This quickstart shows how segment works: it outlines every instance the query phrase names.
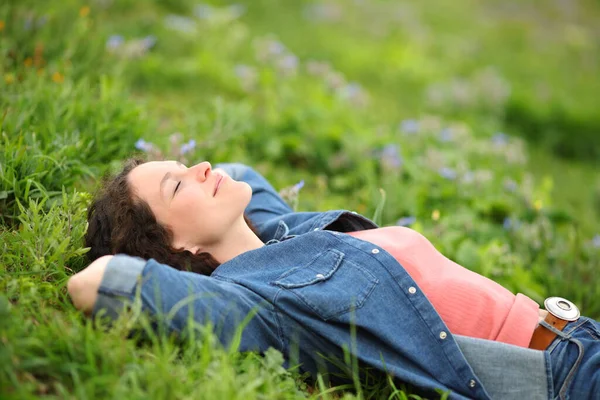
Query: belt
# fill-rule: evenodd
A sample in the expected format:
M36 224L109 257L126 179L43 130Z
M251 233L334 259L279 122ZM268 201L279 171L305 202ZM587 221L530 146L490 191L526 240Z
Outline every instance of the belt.
M562 331L568 322L575 321L580 317L579 309L571 301L558 297L550 297L544 301L545 308L548 312L544 321L557 330ZM557 334L542 324L539 324L534 331L529 348L539 350L546 350L557 336Z

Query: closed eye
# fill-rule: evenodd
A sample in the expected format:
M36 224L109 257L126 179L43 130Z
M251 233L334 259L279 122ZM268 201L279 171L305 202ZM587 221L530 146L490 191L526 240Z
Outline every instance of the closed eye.
M175 188L174 193L173 191L173 196L176 194L179 187L181 183L181 181L179 181Z

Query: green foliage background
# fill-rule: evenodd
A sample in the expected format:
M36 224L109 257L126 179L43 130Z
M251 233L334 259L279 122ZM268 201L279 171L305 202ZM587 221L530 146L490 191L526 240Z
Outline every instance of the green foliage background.
M320 378L310 389L296 372L283 369L281 355L272 351L263 358L219 347L208 330L182 346L169 337L150 334L150 341L125 340L130 326L146 326L142 315L127 316L115 329L102 329L75 312L65 293L66 278L85 266L82 244L86 208L102 174L118 171L121 161L146 144L150 157L177 158L186 163L236 161L252 165L284 192L297 210L352 209L385 225L404 224L423 233L449 258L541 303L546 296L559 295L575 301L586 315L600 319L600 224L600 120L597 96L600 91L600 9L594 1L447 1L414 2L373 0L289 1L260 0L203 4L190 0L107 0L46 2L29 0L9 0L0 4L0 379L2 398L58 397L181 398L405 398L412 391L382 379L329 389ZM182 154L180 145L194 139L196 147ZM299 193L292 187L302 179L306 183Z

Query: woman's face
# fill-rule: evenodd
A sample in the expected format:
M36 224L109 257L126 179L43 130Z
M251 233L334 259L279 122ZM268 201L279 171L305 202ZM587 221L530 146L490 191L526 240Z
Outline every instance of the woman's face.
M172 231L174 236L172 245L176 248L182 247L194 252L199 249L216 244L223 239L236 220L243 219L243 213L250 200L252 192L248 183L236 181L227 176L212 172L210 163L205 161L189 168L175 161L154 161L139 165L130 172L128 178L135 194L148 203L158 222Z

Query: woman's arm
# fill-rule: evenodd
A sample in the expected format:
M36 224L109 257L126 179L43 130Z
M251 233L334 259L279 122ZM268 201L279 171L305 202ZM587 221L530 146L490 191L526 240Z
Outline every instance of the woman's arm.
M98 296L98 291L107 265L113 257L112 255L107 255L97 259L86 268L69 278L67 285L68 292L76 308L89 315L92 311Z
M68 291L76 308L95 318L99 317L107 321L115 321L134 304L139 304L143 313L151 317L156 330L160 324L168 331L176 333L193 328L198 324L211 324L217 337L224 346L229 346L239 340L240 329L244 330L238 351L256 350L263 351L273 346L281 351L278 330L272 319L272 311L265 299L247 288L233 283L190 272L180 271L151 259L147 261L141 258L118 254L99 258L85 269L71 277L68 282Z

